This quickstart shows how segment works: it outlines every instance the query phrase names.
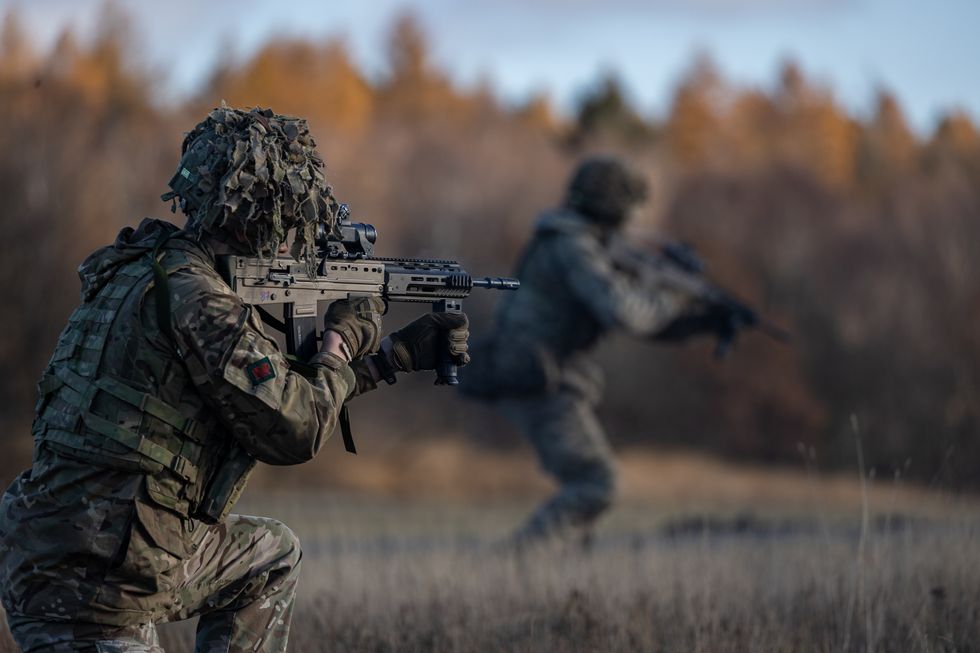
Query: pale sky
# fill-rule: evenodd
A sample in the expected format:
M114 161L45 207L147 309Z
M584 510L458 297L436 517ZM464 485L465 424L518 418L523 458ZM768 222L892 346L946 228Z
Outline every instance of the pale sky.
M791 57L801 63L806 73L832 88L844 105L861 114L869 112L876 87L884 87L896 92L916 129L930 130L944 110L960 108L980 117L980 0L592 0L378 0L351 2L332 0L263 1L119 0L115 3L135 18L147 62L165 75L167 92L177 97L195 90L225 48L242 58L271 37L281 35L314 37L344 36L358 62L370 73L378 73L383 65L385 36L395 14L408 8L418 16L429 35L437 63L464 85L487 79L505 99L518 103L535 91L546 90L561 107L571 107L581 90L607 68L618 71L645 114L662 117L677 81L698 52L708 52L731 81L752 86L772 86L781 61ZM48 47L65 27L72 24L83 36L92 32L104 0L0 0L0 11L16 8L39 42Z

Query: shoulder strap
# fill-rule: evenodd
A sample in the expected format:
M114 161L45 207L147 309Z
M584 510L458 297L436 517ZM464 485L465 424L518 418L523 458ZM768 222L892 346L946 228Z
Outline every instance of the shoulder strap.
M161 233L156 242L151 254L151 262L155 283L156 310L158 327L172 343L174 339L171 317L171 308L168 277L167 272L159 262L160 253L164 246L175 232Z

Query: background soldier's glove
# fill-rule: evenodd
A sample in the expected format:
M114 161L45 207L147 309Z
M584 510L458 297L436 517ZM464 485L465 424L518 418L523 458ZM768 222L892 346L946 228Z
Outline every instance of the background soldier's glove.
M725 358L730 352L740 329L755 326L758 322L758 317L749 307L724 304L707 304L691 312L676 319L653 337L658 341L681 341L697 335L713 335L718 339L714 355L718 358Z
M381 341L381 317L385 307L383 301L376 297L364 297L345 300L339 300L332 303L325 316L324 328L339 334L352 359L357 359L377 351Z
M468 317L461 313L430 313L389 335L392 344L391 359L397 369L403 371L434 370L441 355L447 349L454 363L459 367L468 363L470 359L468 352Z
M727 324L728 312L709 306L697 306L697 307L671 321L666 327L654 335L654 340L672 342L683 341L692 337L706 334L711 335L717 334L723 324Z

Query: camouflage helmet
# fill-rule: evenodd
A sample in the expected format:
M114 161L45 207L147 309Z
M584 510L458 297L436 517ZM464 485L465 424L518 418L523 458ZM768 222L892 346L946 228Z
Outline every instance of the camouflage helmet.
M567 190L565 205L597 222L615 227L624 221L630 208L647 198L647 185L644 179L625 165L620 159L609 156L597 156L588 158L581 162L572 177Z
M222 106L214 110L184 138L179 166L169 184L171 191L163 195L161 199L178 201L188 218L188 230L199 235L206 233L237 247L264 256L273 256L292 228L296 230L291 254L313 266L315 233L318 223L325 223L328 231L336 228L336 216L339 206L323 176L323 164L305 120L276 114L268 109L239 110Z

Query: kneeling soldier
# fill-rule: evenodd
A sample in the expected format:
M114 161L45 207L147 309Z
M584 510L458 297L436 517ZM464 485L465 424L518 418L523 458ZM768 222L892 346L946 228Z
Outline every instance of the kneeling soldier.
M431 364L448 345L457 364L466 363L466 316L425 316L391 336L379 354L382 301L370 298L334 302L327 313L322 349L308 361L312 376L295 373L250 306L233 293L215 269L215 255L233 253L274 257L293 230L292 256L312 264L314 232L319 222L331 229L338 209L305 121L258 110L243 111L217 108L185 138L181 162L166 198L179 202L188 219L184 229L152 218L121 232L113 245L97 250L81 265L82 303L72 314L38 386L32 468L15 480L0 502L0 594L15 641L26 651L159 651L154 623L198 617L197 651L285 651L301 555L298 539L285 525L270 519L229 514L257 461L284 466L311 460L334 429L343 402L377 386L379 357L398 370L414 370Z

